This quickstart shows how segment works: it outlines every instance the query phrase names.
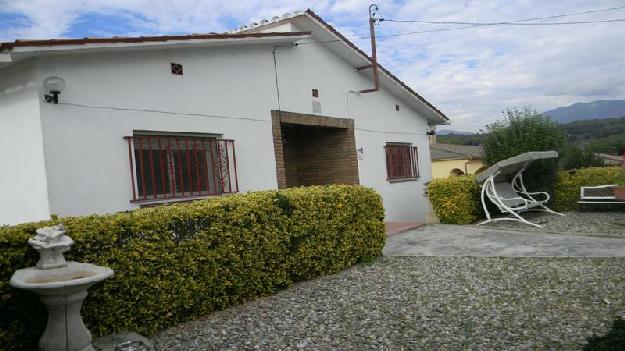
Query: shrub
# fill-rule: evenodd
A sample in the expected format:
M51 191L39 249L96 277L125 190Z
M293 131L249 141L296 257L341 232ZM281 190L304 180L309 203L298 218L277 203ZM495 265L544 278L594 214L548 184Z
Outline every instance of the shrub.
M384 213L380 197L373 190L358 186L334 185L259 192L211 199L184 204L157 207L110 215L67 218L0 228L0 346L6 350L35 349L46 322L45 310L34 294L11 288L7 282L16 269L35 265L39 255L26 243L38 227L63 223L76 244L66 255L67 259L107 266L115 270L115 276L90 289L82 314L86 324L94 334L101 335L124 330L131 330L150 335L162 329L255 297L270 294L295 282L326 274L334 273L355 264L372 260L381 254L385 239L383 219Z
M625 185L625 171L620 167L591 167L574 170L559 172L555 191L556 193L555 209L559 211L567 211L574 210L578 208L577 202L580 197L580 188L583 186L592 186L614 184Z
M428 184L428 194L435 211L441 222L448 224L468 224L474 222L483 216L480 200L480 188L475 181L474 176L460 176L454 177L435 179Z
M473 176L460 176L432 180L428 185L428 194L435 211L441 222L448 224L468 224L474 222L484 217L480 197L480 188L475 182ZM585 186L592 186L612 184L625 185L625 170L620 167L590 167L576 170L558 172L555 192L556 198L553 208L557 211L572 211L578 208L577 202L580 196L580 187ZM492 205L492 212L495 216L499 215L498 210ZM528 191L534 191L530 187Z
M488 126L482 144L484 151L484 160L487 165L491 165L503 160L526 152L537 151L560 150L565 140L564 134L557 124L546 117L529 108L521 110L508 110L505 120L496 122ZM555 180L557 169L557 160L541 160L531 164L526 172L526 185L533 191L547 191L550 195L554 193Z

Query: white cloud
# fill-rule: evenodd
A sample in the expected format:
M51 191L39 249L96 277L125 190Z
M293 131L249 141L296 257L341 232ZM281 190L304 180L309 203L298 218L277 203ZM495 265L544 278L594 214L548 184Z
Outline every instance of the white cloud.
M453 124L450 128L464 130L476 130L491 121L501 117L500 112L506 108L531 104L540 111L581 101L625 98L625 23L543 27L496 26L411 35L392 38L383 36L395 33L435 29L447 26L382 22L376 29L380 36L378 50L382 63L452 118ZM224 1L180 0L176 1L122 0L36 0L0 1L0 11L24 13L33 24L25 28L12 28L0 33L0 38L12 40L18 38L49 38L62 36L77 18L86 13L110 14L126 11L145 16L151 23L137 23L137 28L144 28L152 33L225 31L233 26L232 22L243 24L283 13L310 7L349 37L368 35L367 11L370 1L360 0L319 1L312 4L302 0L261 1L257 0ZM438 1L426 0L402 2L385 0L377 2L384 18L477 21L495 21L528 18L624 5L618 0L593 1L575 0L546 2L535 0L506 1L488 0L477 1L461 0ZM586 19L625 18L625 10L554 19L560 21ZM369 52L369 40L356 40L363 50Z
M381 41L382 62L390 66L418 91L453 118L451 129L475 130L487 123L501 117L500 112L508 107L531 105L540 111L581 101L591 101L596 99L625 98L625 49L625 24L589 25L546 27L486 27L401 37ZM406 5L396 18L484 21L497 21L503 19L517 19L572 12L589 9L588 4L581 1L557 2L546 4L530 1L503 4L495 1L484 1L464 7L462 2L458 1L441 6L419 3ZM438 28L432 25L382 23L380 32L402 32ZM580 19L625 18L625 10L615 12L557 19L561 21ZM591 9L623 5L615 1L593 2Z

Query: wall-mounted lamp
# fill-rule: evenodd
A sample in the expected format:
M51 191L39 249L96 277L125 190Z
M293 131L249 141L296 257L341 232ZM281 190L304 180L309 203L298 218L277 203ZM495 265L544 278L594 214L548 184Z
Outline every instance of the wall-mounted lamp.
M434 125L428 125L427 129L426 134L427 135L431 136L436 135L436 126Z
M44 95L45 100L47 103L51 103L58 104L58 96L65 87L65 82L62 78L54 76L50 76L44 80L43 85L45 90L49 91L49 94Z

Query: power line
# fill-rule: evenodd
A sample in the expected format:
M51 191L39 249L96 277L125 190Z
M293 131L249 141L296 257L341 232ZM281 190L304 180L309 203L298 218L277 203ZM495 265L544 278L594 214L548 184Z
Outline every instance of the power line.
M461 30L486 26L486 24L479 24L476 22L454 22L455 25L466 24L462 27L450 27L427 30L404 32L376 36L380 38L388 38L412 35L457 30ZM625 5L620 7L617 7L589 10L572 13L530 18L510 21L494 22L492 23L510 23L525 22L574 16L601 12L619 10L625 9ZM560 22L543 22L527 24L524 25L535 25L554 25L546 23L559 23L555 25L563 25L602 23L606 23L625 22L625 19L614 19L616 20L596 21L587 21L563 22L567 24ZM302 45L322 44L339 42L343 39L334 39L321 41L296 43L297 46ZM355 40L359 40L370 39L370 36L352 38ZM400 22L400 20L384 19L380 19L380 21L395 22ZM401 21L405 22L422 23L418 21ZM425 23L433 22L435 21L422 21ZM482 22L486 23L490 22Z
M525 22L566 17L595 13L610 11L621 10L625 9L625 5L620 7L615 7L583 11L579 12L564 14L553 15L540 17L529 18L518 20L498 22L491 22L489 23L503 24L521 22ZM441 21L435 21L403 20L399 20L387 19L381 18L380 21L395 22L419 23L438 24L465 24L478 25L479 22L453 22L449 21L445 22Z
M467 29L488 26L506 25L527 26L546 26L569 25L592 24L625 22L625 19L609 19L611 20L591 21L559 22L539 22L523 23L519 21L517 22L486 22L482 23L476 22L447 22L435 23L438 24L445 24L466 25L462 27L450 27L418 31L402 32L393 34L377 35L378 38L388 38L420 34ZM344 41L341 39L334 39L331 40L295 43L295 46L306 45L332 43ZM371 36L355 37L353 40L359 40L370 39ZM384 20L388 22L418 22L416 21ZM428 24L432 22L424 22Z
M472 27L487 26L509 25L518 26L546 26L567 25L590 24L602 23L625 22L625 19L614 19L590 21L581 21L559 22L525 22L517 21L495 22L473 22L451 21L432 21L410 20L381 19L380 19L380 21L388 22L405 23L441 24L468 25Z
M469 25L471 26L459 27L450 27L428 30L418 31L404 32L392 34L384 35L380 35L377 37L390 37L388 38L396 37L412 35L418 34L431 33L447 31L458 30L462 30L471 28L475 28L478 26Z
M583 11L574 13L567 14L555 15L543 17L530 18L528 19L516 21L516 22L529 21L538 20L549 19L565 17L580 15L587 14L602 12L608 11L619 10L625 9L625 5L620 7L616 7L600 9Z

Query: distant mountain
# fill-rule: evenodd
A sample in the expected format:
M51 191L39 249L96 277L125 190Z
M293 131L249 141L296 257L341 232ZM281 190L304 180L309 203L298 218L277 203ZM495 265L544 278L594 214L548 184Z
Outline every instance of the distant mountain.
M552 110L546 111L543 114L550 116L555 121L562 124L574 121L596 119L601 119L619 117L625 117L625 100L599 100L589 103L576 103L570 106L557 108Z

